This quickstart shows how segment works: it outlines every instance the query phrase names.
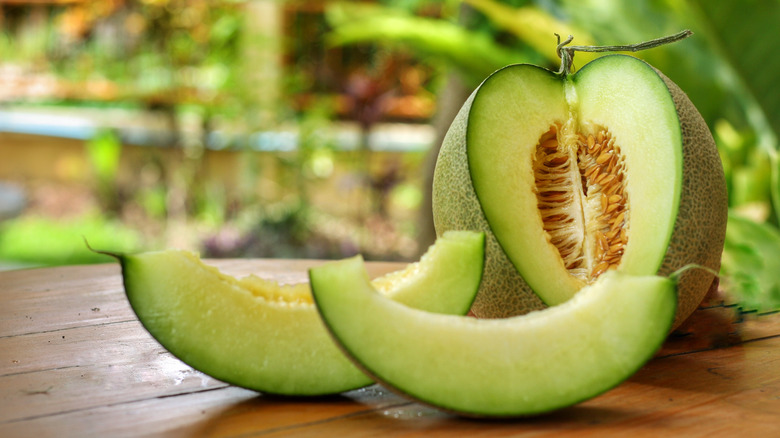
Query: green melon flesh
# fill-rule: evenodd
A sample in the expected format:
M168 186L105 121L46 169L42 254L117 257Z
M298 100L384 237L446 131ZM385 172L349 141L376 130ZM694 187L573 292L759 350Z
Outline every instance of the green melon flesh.
M254 277L239 279L222 274L215 268L206 265L193 253L173 250L119 256L127 296L133 309L144 326L161 345L190 366L222 381L262 392L289 395L320 395L342 392L371 384L372 380L352 365L332 341L316 311L307 285L279 286L274 282ZM484 234L464 231L449 233L439 239L417 263L375 281L388 297L434 312L465 314L473 301L481 278L484 254ZM362 266L362 259L356 257L351 261Z
M660 276L629 276L610 270L566 303L524 315L505 319L484 319L428 313L392 302L374 291L361 266L353 261L343 261L309 270L312 291L319 311L327 327L346 353L362 368L379 382L416 400L465 416L507 417L533 415L572 405L595 396L619 384L639 369L663 343L675 314L676 298L674 281Z
M488 234L488 250L483 287L473 309L479 317L507 317L566 301L589 282L569 273L558 251L543 228L533 170L533 157L542 135L555 123L580 133L599 127L608 129L619 146L627 169L625 189L629 200L628 241L616 269L632 275L666 275L691 262L718 270L725 233L727 202L723 172L715 145L704 121L682 91L667 78L640 59L622 55L608 55L587 64L576 74L565 76L531 65L513 65L498 71L485 80L464 105L445 138L436 167L433 191L434 219L438 233L451 229L485 230ZM678 325L696 308L713 281L713 275L703 270L685 273L679 285ZM580 230L587 229L587 206L583 197L582 210L586 222L577 224Z

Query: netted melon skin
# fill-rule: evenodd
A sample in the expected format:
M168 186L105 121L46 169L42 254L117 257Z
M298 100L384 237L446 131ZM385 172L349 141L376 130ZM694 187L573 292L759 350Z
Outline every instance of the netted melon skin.
M434 225L438 236L450 229L466 229L486 232L486 251L485 270L480 290L471 311L478 317L499 318L523 314L546 306L527 284L506 255L490 229L472 185L466 149L467 123L472 102L479 89L478 87L463 105L444 138L435 167L432 192ZM680 122L683 140L683 179L679 209L670 241L658 274L667 275L688 264L699 264L718 271L724 243L728 209L725 177L716 146L709 129L698 111L683 91L662 73L654 69L670 91ZM699 305L715 280L714 275L702 269L690 269L678 281L678 306L673 328L677 328Z
M662 265L658 274L667 275L688 264L699 264L719 272L725 237L728 212L728 199L724 172L715 142L706 123L686 94L673 82L660 72L655 70L669 89L680 120L683 142L683 181L679 208L670 242ZM700 304L712 285L717 279L713 274L701 269L690 269L682 274L678 282L678 306L673 328L678 327Z
M466 136L467 122L475 91L467 100L455 118L444 139L437 160L433 180L432 198L434 225L438 237L450 230L467 230L484 231L486 236L485 264L480 290L471 308L472 313L477 317L490 318L500 318L518 315L546 307L540 298L536 295L519 274L496 240L485 217L472 185L466 152Z

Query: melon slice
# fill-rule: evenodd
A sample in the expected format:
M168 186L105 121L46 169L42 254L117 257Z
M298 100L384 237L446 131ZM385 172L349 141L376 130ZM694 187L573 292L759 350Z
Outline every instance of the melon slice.
M221 273L217 269L206 265L192 252L171 250L119 256L127 298L142 324L161 345L190 366L222 381L262 392L289 395L320 395L342 392L371 384L372 380L359 370L340 352L327 333L315 309L308 284L280 286L275 282L252 276L240 280ZM484 252L484 234L464 231L448 233L437 241L419 261L400 271L375 280L375 284L390 298L433 312L465 314L471 305L481 280ZM362 265L362 259L355 257L352 262Z
M483 319L430 313L405 306L387 299L374 291L361 265L355 261L347 260L310 269L310 279L314 299L325 324L346 354L379 382L413 399L465 416L510 417L537 414L568 406L595 396L619 384L640 368L662 344L673 321L676 305L675 280L658 276L629 276L613 270L604 274L570 300L558 306L506 319Z

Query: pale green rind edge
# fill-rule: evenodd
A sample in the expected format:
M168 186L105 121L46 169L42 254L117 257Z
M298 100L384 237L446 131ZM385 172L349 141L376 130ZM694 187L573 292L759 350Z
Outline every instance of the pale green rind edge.
M659 71L655 70L671 92L678 113L686 113L688 117L680 117L683 136L683 174L686 182L680 195L679 212L664 260L658 272L659 275L668 275L686 265L696 264L708 267L715 272L719 271L724 247L728 217L728 202L727 187L722 163L714 140L706 123L686 94L672 81ZM678 327L696 310L708 292L717 286L719 278L704 269L694 269L684 272L678 282L678 310L673 327ZM686 248L691 242L696 242L696 248ZM699 165L693 166L693 161Z

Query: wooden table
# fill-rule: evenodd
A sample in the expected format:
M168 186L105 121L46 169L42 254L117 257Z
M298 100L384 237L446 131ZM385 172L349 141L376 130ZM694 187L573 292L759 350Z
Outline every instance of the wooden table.
M273 397L226 385L193 370L162 349L138 323L124 296L118 264L108 264L0 272L0 437L229 436L449 436L671 436L780 436L780 318L776 314L740 323L735 345L714 350L703 334L669 338L661 352L632 378L611 391L585 403L547 415L525 419L495 421L462 419L406 400L377 386L330 397L312 399ZM288 281L304 279L307 262L271 260L222 260L208 262L235 276L251 272ZM372 262L369 266L374 275L396 269L399 265Z

